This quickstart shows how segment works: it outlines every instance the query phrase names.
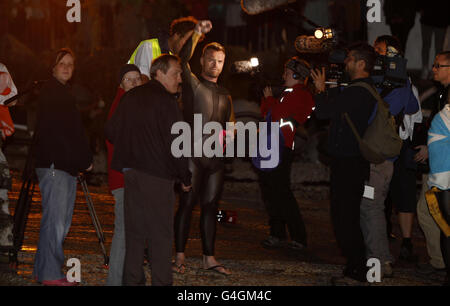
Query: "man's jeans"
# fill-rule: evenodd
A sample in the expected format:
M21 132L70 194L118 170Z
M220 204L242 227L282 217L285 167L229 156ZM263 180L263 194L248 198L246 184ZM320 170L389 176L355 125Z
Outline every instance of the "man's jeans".
M378 258L381 263L393 262L393 258L390 252L386 226L386 220L384 211L385 207L384 203L388 192L390 183L393 173L393 163L390 161L386 161L378 165L372 164L370 166L370 176L369 181L365 184L374 187L374 200L363 198L361 202L360 213L361 231L362 229L366 247L367 258Z
M39 238L38 247L35 257L35 261L33 275L40 282L47 280L56 280L66 278L60 269L64 264L64 259L63 242L70 228L71 224L76 194L77 179L66 172L54 169L53 165L49 168L37 168L36 171L39 181L39 186L42 198L42 215Z
M124 188L119 188L112 191L115 199L115 214L114 233L111 246L109 268L108 275L106 283L107 286L121 286L122 282L123 270L125 254L125 239L124 216Z

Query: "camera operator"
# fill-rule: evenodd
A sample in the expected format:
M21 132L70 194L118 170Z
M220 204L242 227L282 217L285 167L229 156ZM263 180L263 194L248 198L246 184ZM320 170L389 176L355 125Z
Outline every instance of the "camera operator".
M331 198L330 204L332 222L338 245L347 261L343 273L344 281L348 278L365 283L367 274L365 247L364 240L360 225L360 205L364 190L364 183L369 175L369 162L362 157L357 140L350 127L343 117L346 112L354 124L359 134L363 135L368 126L369 119L377 102L375 98L367 89L357 86L342 89L338 88L326 89L325 80L325 67L321 71L317 69L310 72L318 93L315 97L316 107L315 111L318 119L331 119L329 134L328 149L332 158L330 166L331 174L330 178ZM349 52L345 60L345 69L349 76L352 84L359 82L363 82L372 86L373 82L370 75L375 63L376 54L373 48L365 43L358 43L349 47Z
M383 277L392 277L392 266L393 258L390 252L389 247L388 235L386 226L385 207L385 200L389 191L389 187L394 171L394 163L399 157L395 157L378 164L370 164L370 177L367 185L373 187L375 191L373 199L363 198L361 202L361 227L365 241L367 254L367 258L378 258L381 263ZM410 242L411 227L406 226L413 223L404 221L412 217L415 205L415 200L407 201L410 197L415 195L415 173L408 172L403 166L404 162L404 158L400 158L399 162L402 166L396 168L398 173L395 186L397 187L399 198L404 192L403 199L400 198L397 205L399 212L400 223L404 232L404 237L409 237L405 241ZM419 104L412 90L412 85L408 79L406 85L402 87L386 87L378 89L385 102L389 104L389 110L392 115L400 118L399 121L403 119L403 114L413 114L419 111ZM381 56L386 56L389 50L395 52L397 57L401 48L400 42L392 36L385 35L377 38L374 44L375 51ZM411 147L409 137L404 142L403 157L407 148ZM405 205L410 202L409 206Z

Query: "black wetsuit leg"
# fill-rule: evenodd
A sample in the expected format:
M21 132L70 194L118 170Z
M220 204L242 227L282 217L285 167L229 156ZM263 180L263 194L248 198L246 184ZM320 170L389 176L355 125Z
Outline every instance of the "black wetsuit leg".
M176 252L184 252L189 235L192 211L196 203L199 201L201 205L200 230L202 239L203 253L207 256L214 256L214 250L216 230L218 201L222 190L224 179L224 172L223 168L211 173L211 170L194 163L191 159L189 166L192 176L192 190L188 193L183 193L180 197L180 201L178 210L175 216L175 240Z
M185 247L189 236L190 227L192 212L193 208L198 200L201 193L203 191L205 171L201 171L201 168L195 164L191 159L189 162L189 170L191 171L192 175L191 181L192 185L191 191L187 193L183 191L180 195L179 206L177 212L175 216L175 243L176 251L181 253L185 251Z
M217 219L218 201L220 197L224 181L224 170L221 169L209 175L206 181L205 188L201 196L201 213L200 228L202 240L203 255L208 256L214 256Z

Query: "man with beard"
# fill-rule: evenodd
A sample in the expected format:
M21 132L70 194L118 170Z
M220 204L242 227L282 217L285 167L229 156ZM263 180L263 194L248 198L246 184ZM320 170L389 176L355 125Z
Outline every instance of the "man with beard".
M358 142L349 125L343 117L346 112L353 123L359 135L364 135L375 106L377 102L375 96L357 83L363 83L373 86L373 82L370 76L376 57L374 49L365 43L359 43L349 48L349 52L345 60L346 70L351 80L350 85L356 85L342 89L338 88L326 89L325 82L325 70L312 70L311 75L318 93L315 97L316 107L315 111L318 119L331 119L328 147L329 153L332 157L330 168L331 174L330 178L331 198L331 217L338 245L347 261L343 274L345 282L349 279L365 283L367 270L366 263L366 253L364 240L360 225L360 205L364 190L364 184L369 175L369 162L362 157Z

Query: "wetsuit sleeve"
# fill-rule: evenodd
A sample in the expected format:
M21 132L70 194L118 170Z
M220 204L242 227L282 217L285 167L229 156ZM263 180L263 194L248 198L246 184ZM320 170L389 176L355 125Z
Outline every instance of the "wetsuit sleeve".
M196 88L200 82L196 76L192 72L190 67L189 62L195 50L196 45L201 37L201 35L195 32L191 37L186 43L183 47L179 54L181 61L183 72L183 82L190 84L192 88Z

